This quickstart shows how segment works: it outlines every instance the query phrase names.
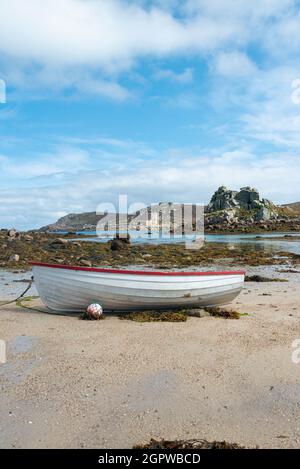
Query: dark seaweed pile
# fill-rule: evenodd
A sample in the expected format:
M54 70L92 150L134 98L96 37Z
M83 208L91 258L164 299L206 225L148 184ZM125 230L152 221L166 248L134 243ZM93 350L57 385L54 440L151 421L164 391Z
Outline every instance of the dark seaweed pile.
M120 315L120 319L125 320L129 320L137 322L185 322L190 317L196 317L200 318L204 316L209 316L218 317L226 319L239 319L243 314L236 311L224 308L216 307L207 307L203 309L185 309L162 311L157 311L153 310L147 311L142 311L132 312ZM204 312L208 313L205 315L202 313Z
M134 449L168 449L172 450L185 449L245 449L245 447L240 445L236 443L229 443L225 441L214 441L210 442L204 439L198 440L194 439L190 440L172 440L174 441L166 440L159 440L151 439L149 443L135 446Z

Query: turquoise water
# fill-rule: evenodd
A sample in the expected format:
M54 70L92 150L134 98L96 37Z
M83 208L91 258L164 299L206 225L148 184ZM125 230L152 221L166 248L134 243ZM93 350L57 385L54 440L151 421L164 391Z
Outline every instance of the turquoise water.
M248 244L258 249L256 250L283 251L290 252L296 254L300 254L300 240L296 237L300 237L300 233L284 233L280 233L253 234L237 235L209 235L205 236L206 242L217 242L226 243L231 245L240 244ZM287 236L286 240L281 238Z
M274 232L258 234L256 233L250 234L209 234L205 235L205 242L211 242L224 243L232 245L241 244L248 244L260 250L285 251L300 254L300 239L296 239L300 237L300 232ZM133 232L129 232L132 242L141 244L145 243L155 244L182 243L187 241L191 241L195 239L195 235L173 236L167 233L160 235L155 232L152 236L145 233L135 231ZM80 241L106 242L115 235L115 231L102 231L98 237L96 231L92 231L88 232L84 231L78 231L76 235L87 235L85 239L80 238ZM66 232L58 232L62 234Z

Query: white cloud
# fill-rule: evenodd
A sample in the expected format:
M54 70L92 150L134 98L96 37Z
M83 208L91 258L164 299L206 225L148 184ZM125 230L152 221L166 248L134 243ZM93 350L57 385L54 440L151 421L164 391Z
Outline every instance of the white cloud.
M288 55L299 52L300 42L300 37L299 33L300 29L300 19L299 4L297 9L295 8L291 15L287 14L282 17L281 21L277 22L270 30L266 30L265 39L265 46L273 55L285 57Z
M187 84L192 82L194 77L193 76L193 69L191 68L187 68L182 72L177 73L172 70L167 69L165 70L160 70L154 73L154 78L158 80L165 79L170 80L176 82L180 84Z
M75 85L78 91L83 93L92 94L98 96L105 96L111 99L118 101L124 101L134 96L127 89L119 84L114 82L101 80L97 80L87 77L82 77Z
M299 200L300 138L299 106L295 106L291 100L291 84L299 75L299 15L294 0L189 0L182 2L175 0L137 1L106 0L1 0L0 25L0 66L9 88L16 87L16 92L26 92L29 98L42 97L47 89L47 97L66 89L76 96L90 94L107 97L122 102L136 97L136 93L124 85L123 77L138 75L139 60L153 59L151 70L161 69L152 78L169 80L182 85L193 83L193 68L202 60L203 70L208 63L209 81L204 71L196 93L195 83L191 90L182 89L174 95L151 97L166 106L193 109L205 100L205 104L216 111L216 124L220 130L218 139L231 142L230 148L216 148L210 151L179 148L161 152L142 142L101 137L61 139L61 145L40 155L8 157L3 149L1 161L0 225L16 223L19 228L44 225L64 212L93 210L99 202L113 201L120 192L128 193L133 200L147 203L164 200L207 202L212 192L222 183L235 188L249 184L257 186L264 196L279 202ZM181 73L173 59L185 58ZM222 111L228 106L229 110L224 124ZM196 64L184 69L191 57ZM244 137L249 147L238 145ZM146 87L143 78L139 77L139 83ZM233 118L230 111L233 107L236 113ZM166 64L162 61L172 59Z
M276 145L284 146L294 148L300 148L300 113L297 115L284 115L280 113L272 114L264 110L260 113L243 116L243 119L246 124L247 131L255 138L259 140L272 143Z
M115 0L102 0L98 2L91 0L29 0L25 3L19 0L2 0L0 22L0 50L11 57L54 66L69 66L80 65L101 66L108 70L127 68L138 55L153 54L162 55L189 48L208 49L217 45L235 35L237 31L229 24L216 24L208 18L204 22L201 17L183 21L173 16L171 12L154 7L149 9L128 2Z
M58 178L52 167L53 158L50 153L45 157L41 166L36 165L34 161L27 161L27 167L33 165L32 174L36 179L21 181L2 188L0 196L0 223L2 227L14 224L19 228L39 227L55 220L59 213L95 210L99 203L116 202L119 194L128 194L129 202L139 202L147 204L160 201L173 200L177 202L190 202L207 203L213 192L218 186L224 184L235 189L247 185L257 186L263 196L271 199L278 203L300 200L299 182L300 162L298 155L286 152L267 154L258 158L250 147L242 148L238 146L229 150L216 149L208 151L203 150L193 151L182 148L161 152L153 148L151 157L131 164L126 155L132 154L132 148L120 148L119 154L111 153L109 168L102 162L98 169L91 169L87 164L94 155L93 151L82 154L80 149L73 147L70 154L66 156L61 155L62 163L57 165L54 170L61 170ZM71 165L69 158L76 163ZM58 160L56 153L53 160ZM15 172L10 167L11 175ZM73 159L71 153L78 157Z
M256 73L257 71L256 65L252 62L246 54L241 52L229 52L225 53L221 53L216 57L214 70L217 73L226 77L240 77L252 75Z
M273 144L275 148L285 147L299 151L300 141L300 108L293 102L292 97L293 90L292 85L298 72L298 68L295 63L295 67L281 66L256 74L247 89L247 97L245 109L240 118L240 122L246 124L241 130L244 135L254 138L260 141Z
M250 45L273 54L284 52L287 56L299 51L299 17L296 0L253 0L249 2L242 0L187 0L180 2L176 0L161 1L133 0L129 2L125 0L25 0L1 0L0 31L0 65L10 86L14 86L37 93L39 85L53 92L72 86L79 93L89 93L120 101L132 98L132 93L119 83L119 75L133 69L140 59L154 57L158 59L177 56L200 55L206 60L214 62L218 72L225 76L231 75L242 76L255 72L255 65L243 51ZM193 79L191 67L179 74L167 69L162 71L160 76L182 83L189 83Z
M70 147L61 145L63 146L58 146L53 153L44 153L37 155L33 158L25 158L19 155L13 157L9 157L5 155L0 155L0 160L1 180L3 185L11 178L19 178L21 174L23 179L55 175L59 173L72 173L89 167L90 160L87 151L74 147Z

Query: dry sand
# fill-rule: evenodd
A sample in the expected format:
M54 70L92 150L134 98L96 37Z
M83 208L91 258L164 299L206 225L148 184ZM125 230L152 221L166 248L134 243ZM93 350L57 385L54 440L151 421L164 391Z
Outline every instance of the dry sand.
M109 316L103 321L80 321L77 317L59 316L28 311L14 306L0 307L0 339L7 341L8 355L6 364L0 366L0 448L129 447L147 441L152 437L170 439L204 438L210 440L225 440L253 447L300 447L300 365L292 362L292 342L300 336L300 311L299 296L300 274L275 274L289 279L289 283L246 283L244 289L233 306L249 315L237 320L229 320L214 318L191 318L185 323L137 323L119 320L116 316ZM252 273L270 274L270 269L256 268Z

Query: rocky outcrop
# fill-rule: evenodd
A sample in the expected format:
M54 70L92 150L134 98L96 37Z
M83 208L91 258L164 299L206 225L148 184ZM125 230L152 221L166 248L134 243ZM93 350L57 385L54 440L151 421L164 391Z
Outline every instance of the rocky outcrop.
M233 209L256 210L265 207L269 208L272 203L266 199L260 199L259 193L257 189L249 187L249 186L241 188L239 191L234 191L229 189L225 186L221 186L213 195L210 202L207 207L207 213L215 212L224 210Z
M275 223L291 218L291 211L286 208L277 206L267 199L261 198L257 189L249 187L244 187L237 191L231 190L222 185L213 195L206 209L205 223L208 230L214 230L231 228L234 230L243 230L251 226L260 225L262 229L264 223Z
M226 210L237 207L238 206L238 202L236 200L237 191L228 190L226 186L221 186L213 195L210 202L207 207L207 212L215 212L219 211Z

